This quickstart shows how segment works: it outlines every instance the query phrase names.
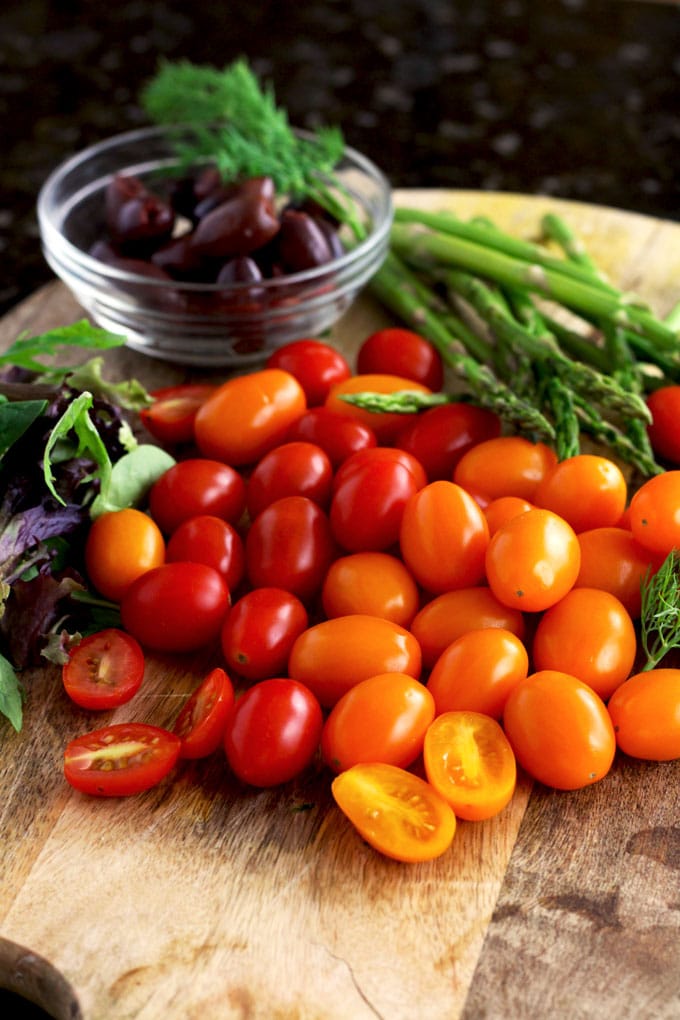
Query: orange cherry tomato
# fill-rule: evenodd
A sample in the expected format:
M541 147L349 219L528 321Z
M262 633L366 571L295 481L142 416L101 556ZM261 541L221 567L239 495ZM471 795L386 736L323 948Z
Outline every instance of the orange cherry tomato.
M680 470L670 470L649 479L634 493L630 503L630 525L634 538L646 548L654 552L666 555L674 548L680 547Z
M360 763L342 772L332 782L332 794L339 807L367 843L382 854L395 860L412 863L430 860L441 856L451 846L456 830L456 817L450 806L431 785L412 773L393 765L381 763Z
M351 688L364 679L383 673L405 673L418 679L421 669L421 653L417 641L407 630L388 620L363 614L355 614L323 621L310 627L298 636L292 647L288 667L289 676L309 686L324 707L331 707Z
M515 496L502 496L493 500L483 508L491 536L508 521L522 513L534 508L533 504L521 497Z
M423 757L428 781L451 806L458 818L473 821L480 821L495 816L507 806L515 791L517 774L516 761L511 745L498 722L487 715L472 711L449 711L437 716L425 734Z
M234 690L231 680L224 670L218 667L210 671L202 682L192 693L178 715L173 731L181 740L180 758L195 759L206 757L216 751L222 743L228 717L234 702Z
M483 713L494 718L501 718L508 695L528 673L529 665L528 655L524 645L513 633L502 628L491 627L467 632L449 645L436 662L428 680L427 687L433 696L438 714L449 711L460 710Z
M161 565L165 559L165 541L157 524L146 514L134 508L128 508L120 510L105 512L94 520L89 530L85 545L85 567L89 579L100 594L118 603L133 581L149 570Z
M427 386L396 374L372 373L360 373L338 383L332 387L326 400L324 406L332 411L343 414L356 420L372 429L376 435L379 443L387 444L404 425L404 414L381 412L372 412L349 403L342 398L346 395L367 392L386 393L388 394L403 390L408 390L426 393L432 392Z
M619 527L597 528L582 532L578 536L581 553L581 563L575 587L596 588L607 591L619 599L634 619L639 618L641 610L641 584L649 571L654 572L661 564L663 556L644 548L633 536L630 530Z
M426 687L411 676L401 673L384 673L366 679L347 691L332 709L325 723L321 741L321 752L326 763L334 772L340 772L360 762L382 762L406 768L413 763L422 751L425 732L435 716L434 699Z
M512 519L491 537L486 556L486 573L490 588L499 600L509 606L531 612L542 611L559 601L574 586L580 566L580 549L576 534L568 523L550 510L533 509Z
M482 510L471 496L457 484L440 479L429 484L411 496L404 509L399 540L402 557L419 584L427 590L436 594L456 588L470 587L483 579L485 555L489 540L488 526Z
M607 457L590 454L579 454L559 462L542 480L534 493L533 500L536 506L551 510L563 518L578 532L598 527L614 526L618 524L625 509L627 500L627 483L619 466Z
M282 441L293 422L305 412L307 406L304 390L298 381L289 373L280 369L270 368L231 378L217 388L216 392L201 405L196 414L194 429L196 443L203 457L217 460L235 466L253 463Z
M623 683L613 694L608 704L608 709L614 728L618 747L627 755L644 760L667 761L680 758L680 669L662 667L635 674Z
M448 646L463 634L476 629L495 627L504 628L523 640L526 629L524 614L519 610L503 605L487 587L478 586L458 589L438 595L420 609L411 623L410 629L420 644L425 668L430 669Z
M535 632L532 650L533 661L535 670L561 670L574 675L587 684L605 701L629 675L634 663L637 646L635 629L630 615L620 601L608 592L583 587L573 589L562 599L543 614Z
M540 442L534 443L520 436L499 436L477 444L464 454L454 470L453 480L471 493L485 496L489 499L512 495L531 501L538 485L546 475L557 463L557 457L553 449Z
M419 594L416 583L409 571L400 559L387 553L367 551L352 554L336 559L329 568L322 586L322 605L326 617L336 617L353 614L365 614L384 618L407 628L418 610Z
M616 744L613 725L604 702L590 687L572 675L557 670L544 670L531 674L518 684L508 697L504 710L503 725L518 762L533 779L556 789L573 790L587 786L603 778L609 771L614 759Z

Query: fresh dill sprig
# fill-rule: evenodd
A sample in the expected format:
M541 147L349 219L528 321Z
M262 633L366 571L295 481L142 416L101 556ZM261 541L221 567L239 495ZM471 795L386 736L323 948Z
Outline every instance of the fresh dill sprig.
M680 647L680 551L672 549L657 572L653 574L648 573L641 587L642 602L641 609L641 642L646 658L642 671L655 668L668 652Z

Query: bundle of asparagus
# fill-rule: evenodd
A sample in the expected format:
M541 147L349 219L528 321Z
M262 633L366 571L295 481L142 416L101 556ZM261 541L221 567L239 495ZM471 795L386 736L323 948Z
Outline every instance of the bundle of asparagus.
M408 326L427 338L438 350L460 383L460 393L423 395L407 391L391 395L355 394L351 401L373 410L409 413L449 400L468 399L493 410L520 433L553 443L560 460L580 452L582 435L588 435L645 476L661 472L646 435L650 417L644 395L655 387L680 381L680 305L663 322L636 297L625 295L604 278L565 222L555 214L546 215L541 222L543 239L553 241L553 246L516 239L482 218L464 221L452 214L401 208L396 211L388 258L370 285L378 299Z

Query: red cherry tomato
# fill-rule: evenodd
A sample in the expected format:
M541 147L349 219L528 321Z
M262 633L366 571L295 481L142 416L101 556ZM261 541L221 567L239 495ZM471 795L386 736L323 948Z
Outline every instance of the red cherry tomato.
M136 694L142 683L145 666L144 655L138 642L130 635L116 628L109 628L84 638L70 650L68 660L62 668L62 678L66 692L75 703L84 708L97 710L114 708L127 702Z
M224 670L218 667L210 671L206 677L190 696L178 716L173 731L181 739L180 758L195 759L206 757L218 749L222 743L228 717L234 702L234 690L231 680Z
M170 468L152 485L149 495L149 507L151 515L165 533L170 534L187 519L206 514L222 518L235 525L242 516L246 503L246 485L240 474L231 467L218 461L201 458L191 458L177 463Z
M649 438L655 453L660 457L674 465L680 465L680 432L678 425L680 418L680 385L670 385L661 387L650 394L647 398L647 404L652 416L652 421L648 428Z
M111 725L78 737L68 743L64 752L64 775L69 784L79 791L90 795L104 797L133 795L153 787L168 775L178 759L180 748L180 737L161 728L142 723L122 723Z
M307 409L304 391L294 376L279 369L271 368L233 377L218 387L216 393L202 404L197 413L194 428L196 444L204 457L212 458L236 466L253 463L283 440L292 423Z
M324 406L334 411L345 415L366 425L374 431L380 443L387 444L391 442L404 423L402 414L387 412L373 412L349 403L342 398L346 395L365 392L392 393L403 390L414 390L425 393L431 392L429 388L412 380L398 375L369 373L355 375L331 388Z
M398 541L403 514L408 501L417 491L417 483L411 471L395 459L381 459L372 464L368 463L351 470L337 485L331 501L329 516L333 535L338 544L347 551L384 551Z
M396 446L412 454L423 465L429 481L442 479L451 480L455 467L465 452L478 443L499 436L501 427L500 418L491 411L463 403L451 403L428 409L417 415L410 416L408 422L397 433L394 440Z
M121 616L124 628L136 638L143 647L166 652L186 652L196 650L207 645L217 637L229 605L229 593L223 578L213 568L201 563L176 562L165 564L142 575L126 590L121 603Z
M195 415L202 403L215 392L217 386L209 384L181 384L152 391L151 396L155 399L151 406L140 411L140 417L143 424L153 436L161 442L172 446L182 443L188 443L193 440Z
M352 373L348 362L340 352L325 342L311 338L304 338L281 346L268 356L265 367L284 370L296 378L304 390L308 407L318 406L323 404L332 386L350 377Z
M347 458L337 470L333 482L333 492L356 471L367 467L371 467L384 462L396 462L404 466L412 475L418 489L422 488L427 482L427 477L421 464L413 455L406 451L393 447L379 446L358 451Z
M245 550L243 540L234 527L221 518L209 515L199 515L183 522L172 534L167 544L166 557L168 562L185 561L203 563L212 567L223 577L230 593L237 588L245 574Z
M278 499L293 495L305 496L325 508L329 504L333 477L332 464L326 453L317 445L306 442L298 441L285 443L268 452L258 463L247 481L247 508L252 519L266 507Z
M290 652L296 639L308 626L308 614L302 602L291 592L281 589L269 587L260 587L248 592L235 603L226 617L221 633L222 650L229 668L249 680L259 680L285 674Z
M345 415L330 410L324 406L310 408L293 423L286 435L287 441L303 441L310 442L322 448L329 458L334 470L355 452L377 446L377 438L374 431L368 426Z
M269 787L288 782L310 765L317 751L323 726L323 717L319 703L309 689L302 684L287 678L272 678L258 682L237 699L227 724L224 742L227 759L232 770L241 781L257 787Z
M443 382L443 365L440 353L423 337L417 333L407 329L395 327L380 330L367 337L359 348L357 356L357 372L362 374L377 373L390 373L416 381L435 391L441 390Z
M316 503L304 496L289 496L272 503L253 521L246 537L246 563L247 575L253 587L279 587L291 592L304 602L312 598L320 589L329 566L337 553L328 516Z

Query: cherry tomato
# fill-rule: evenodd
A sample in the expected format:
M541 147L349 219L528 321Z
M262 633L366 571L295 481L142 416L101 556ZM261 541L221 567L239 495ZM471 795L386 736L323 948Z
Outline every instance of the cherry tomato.
M322 602L324 613L328 618L360 613L381 617L405 627L409 626L418 608L419 602L418 588L411 574L400 559L385 552L367 551L340 557L330 565L322 587Z
M680 546L680 470L670 470L647 480L633 495L630 504L630 525L634 538L642 545L653 552L667 555L672 549Z
M360 346L357 355L357 372L363 374L391 373L421 383L436 392L442 388L444 371L441 355L423 336L410 330L398 327L380 329L367 337Z
M581 554L581 564L576 583L577 587L597 588L609 592L620 600L633 618L638 619L641 611L641 585L648 571L654 572L661 564L663 557L648 550L637 542L630 531L619 527L593 529L579 533L578 538Z
M680 758L680 669L660 667L633 675L617 688L608 703L608 710L615 730L617 746L626 754L639 759L657 761L668 761Z
M360 763L336 776L332 783L332 794L339 807L365 841L384 856L403 862L413 863L435 859L445 853L451 845L456 831L456 818L450 806L431 785L412 773L393 765L381 763Z
M491 411L463 403L450 403L428 409L416 415L411 415L406 423L397 433L394 440L396 446L412 454L423 465L429 481L442 479L451 480L455 467L465 452L478 443L500 435L501 419Z
M627 484L621 469L607 457L590 454L580 454L561 461L547 473L534 492L533 501L536 506L551 510L563 518L578 532L598 527L616 526L625 510L627 499Z
M345 551L384 551L398 542L403 514L408 501L417 491L417 483L411 471L396 459L379 459L372 463L366 463L353 469L340 481L332 496L329 513L330 523L335 540Z
M511 607L531 612L543 611L559 601L574 586L580 567L580 548L577 537L570 525L560 517L548 510L534 509L515 517L497 531L489 543L486 556L486 572L489 586L499 601Z
M334 470L355 452L377 446L377 438L374 431L367 425L345 415L332 411L325 407L314 407L309 409L293 423L286 435L287 441L305 441L313 443L322 448L329 458Z
M416 639L405 629L387 620L362 614L355 614L323 621L308 628L295 641L290 654L288 670L290 676L307 685L317 697L324 707L331 707L351 688L361 681L381 673L404 673L418 679L421 669L421 653Z
M454 471L453 480L472 494L484 496L491 500L503 496L518 496L531 502L540 482L557 463L557 456L551 448L540 442L534 443L520 436L500 436L476 444L461 457Z
M343 414L368 426L376 435L379 443L388 444L395 436L404 423L404 414L386 412L372 412L349 403L342 398L346 395L362 392L390 393L407 390L429 393L429 388L408 378L392 374L371 373L356 375L332 387L324 406L337 413Z
M378 446L361 450L348 457L336 471L333 482L333 493L353 474L368 467L373 467L384 462L399 463L410 472L418 489L422 488L427 482L427 477L421 464L414 456L406 451L391 447Z
M276 588L264 587L250 590L236 602L228 613L221 631L221 646L228 666L248 680L259 680L285 674L291 649L295 640L308 626L308 614L302 602L291 592Z
M149 507L151 515L164 533L170 534L182 523L190 518L205 514L219 517L234 525L238 522L246 506L246 485L240 474L230 466L207 458L191 458L179 462L171 467L152 485L149 495Z
M234 377L219 386L215 394L203 403L197 412L194 429L196 444L204 457L213 458L234 466L254 463L283 440L292 423L307 409L304 389L290 373L273 368Z
M259 681L238 698L227 724L224 741L227 758L232 771L241 781L257 787L269 787L288 782L310 765L318 749L323 723L322 711L314 695L302 684L288 678L272 678Z
M534 508L533 504L523 498L515 496L502 496L493 500L483 508L491 536L508 521L522 513Z
M458 638L447 647L437 660L430 674L427 685L434 698L437 714L457 710L483 713L494 718L501 718L508 695L522 679L527 677L529 665L528 654L522 642L511 632L499 627L470 630Z
M648 433L653 449L657 455L672 464L680 464L680 432L677 425L680 420L680 385L669 385L660 388L651 393L647 398L647 404L652 416L652 421L648 428Z
M531 674L517 685L508 697L504 712L503 725L518 762L529 775L546 785L557 789L574 790L591 784L605 777L613 763L616 747L613 725L603 701L590 687L577 678L561 671L545 670Z
M582 587L573 589L544 613L536 629L532 649L534 668L538 670L561 670L576 676L591 687L602 699L607 700L613 692L629 675L635 659L637 644L635 629L631 617L621 602L608 592Z
M481 821L495 816L507 806L515 791L517 773L515 755L503 730L496 720L480 712L456 710L439 714L425 733L423 755L426 774L430 784L451 806L457 818L473 821Z
M223 576L230 593L237 588L245 574L245 550L242 538L233 526L221 518L210 515L200 515L184 521L172 534L167 545L166 558L168 562L185 561L203 563L210 566Z
M79 791L94 796L108 797L133 795L157 785L174 767L180 753L180 738L161 728L142 723L122 723L111 725L78 737L68 743L64 753L64 775L69 784Z
M269 505L278 499L293 495L306 496L326 509L330 501L333 473L332 465L326 453L313 443L301 442L286 442L270 451L257 463L247 483L247 508L252 519Z
M441 480L430 483L410 497L403 512L399 540L402 557L418 583L429 592L439 593L456 588L468 587L481 581L484 574L484 561L489 538L488 525L481 509L474 500L464 489L452 482Z
M86 709L110 709L126 703L138 692L144 676L145 662L141 647L133 637L116 628L109 628L86 637L70 650L68 660L62 668L62 679L66 692L75 703Z
M163 536L156 523L146 514L134 508L127 508L121 510L106 512L97 517L91 525L85 543L85 566L88 577L99 593L108 599L118 602L133 581L148 570L162 564L165 558L165 544Z
M281 346L268 356L265 367L284 370L295 377L304 390L308 407L318 406L323 404L332 386L350 377L352 373L348 362L340 352L325 342L312 338L304 338Z
M524 615L520 610L507 607L500 602L487 586L455 589L437 596L423 606L415 616L409 628L421 646L424 667L430 670L448 646L464 634L473 630L495 627L503 628L523 640L526 629Z
M188 443L193 440L195 415L202 403L215 392L217 386L210 384L180 384L153 391L151 395L154 399L152 406L140 410L140 416L142 423L153 436L161 442L172 446L182 443Z
M304 496L289 496L271 503L253 522L246 537L246 563L247 575L253 587L279 587L291 592L304 602L310 599L320 590L327 571L335 555L335 546L328 516L316 503Z
M215 752L222 744L228 716L234 703L234 690L231 680L224 670L218 667L210 671L202 682L192 693L177 717L173 731L181 739L180 758L195 759L206 757Z
M382 762L405 768L414 762L422 750L425 733L435 714L434 699L425 686L411 676L401 673L384 673L366 679L347 691L332 709L324 725L321 743L322 755L327 765L336 773L361 762Z
M229 593L223 578L213 568L201 563L172 562L148 571L136 580L126 591L121 602L121 616L124 628L136 638L143 647L166 652L186 652L195 650L207 645L217 637L229 605Z

